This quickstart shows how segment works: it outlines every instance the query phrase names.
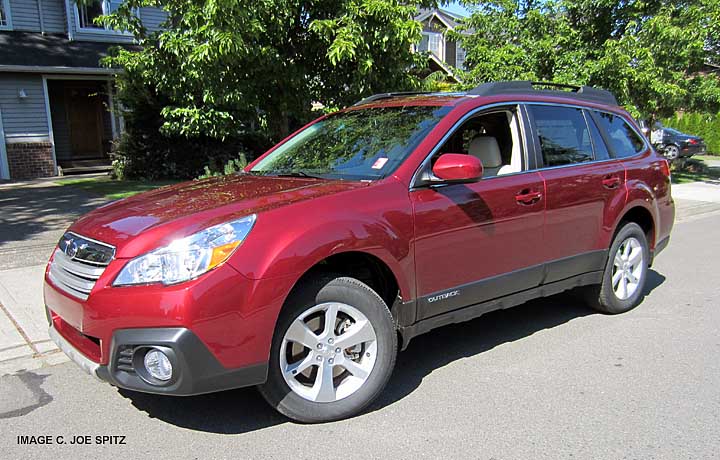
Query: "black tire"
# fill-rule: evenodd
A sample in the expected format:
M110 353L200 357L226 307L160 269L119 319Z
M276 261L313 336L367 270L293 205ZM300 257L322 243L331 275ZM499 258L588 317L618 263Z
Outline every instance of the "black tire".
M679 158L680 156L680 151L678 147L674 145L671 144L664 147L664 154L667 159L670 160L675 160Z
M259 387L260 392L270 405L289 418L302 423L316 423L334 421L350 417L359 413L377 397L386 385L394 369L397 352L397 335L393 319L387 306L377 293L365 284L353 278L336 275L318 275L303 282L292 292L281 312L276 326L271 349L267 382ZM282 374L280 362L280 352L285 334L293 321L309 309L327 302L338 302L349 305L361 312L373 326L377 340L376 360L372 369L364 383L353 394L332 402L315 402L304 398L291 389Z
M644 290L650 259L649 249L645 233L639 225L633 222L626 222L620 227L610 247L601 285L588 287L585 292L587 303L596 310L606 314L617 314L626 312L636 307L644 297ZM637 288L632 295L625 299L620 299L613 288L614 262L615 256L622 244L632 237L640 244L642 250L642 269Z

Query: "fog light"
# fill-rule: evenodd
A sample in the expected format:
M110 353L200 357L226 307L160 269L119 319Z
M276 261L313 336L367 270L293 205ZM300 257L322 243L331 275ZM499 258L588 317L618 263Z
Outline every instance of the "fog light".
M167 356L161 351L157 349L152 349L147 352L144 358L144 366L150 375L157 380L166 381L170 379L172 375L172 366Z

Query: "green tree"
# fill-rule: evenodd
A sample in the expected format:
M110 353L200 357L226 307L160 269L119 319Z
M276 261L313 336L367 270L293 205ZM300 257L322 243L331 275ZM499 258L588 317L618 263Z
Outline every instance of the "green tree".
M290 127L308 119L312 103L317 101L329 107L344 106L362 96L375 92L416 88L421 83L406 70L423 58L411 53L411 44L420 41L421 26L413 20L417 3L388 0L126 0L116 12L101 19L107 25L132 32L142 49L119 49L107 62L125 70L119 82L120 92L134 86L133 79L143 82L161 97L162 131L170 135L203 136L220 139L235 136L239 131L263 128L276 140L287 134ZM133 12L133 8L159 6L168 12L167 29L150 34Z
M465 24L469 35L458 35L466 47L469 70L465 76L467 86L491 80L523 79L551 81L574 84L588 84L606 88L614 92L622 104L629 108L634 115L654 118L667 116L679 108L717 111L720 106L720 87L716 76L698 73L706 62L717 62L720 40L720 0L681 1L639 0L553 0L547 1L497 0L490 2L466 2L474 12Z

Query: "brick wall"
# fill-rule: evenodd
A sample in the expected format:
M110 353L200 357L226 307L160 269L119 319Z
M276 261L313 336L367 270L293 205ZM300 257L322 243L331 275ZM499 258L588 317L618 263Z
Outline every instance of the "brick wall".
M48 142L33 142L31 143L10 143L6 144L6 149L10 175L11 179L28 179L40 177L54 176L56 173L52 156L52 144Z

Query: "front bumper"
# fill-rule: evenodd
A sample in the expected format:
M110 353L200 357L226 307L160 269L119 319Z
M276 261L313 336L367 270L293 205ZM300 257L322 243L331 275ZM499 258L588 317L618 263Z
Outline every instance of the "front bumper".
M267 362L235 369L228 369L222 366L197 336L187 328L146 328L118 330L113 334L110 359L108 365L102 365L88 358L61 333L60 318L53 318L49 330L50 337L67 356L85 371L97 378L118 387L141 392L183 396L200 394L260 384L267 379ZM161 349L169 358L173 367L173 374L170 380L166 382L155 381L145 370L143 364L144 353L153 348Z

